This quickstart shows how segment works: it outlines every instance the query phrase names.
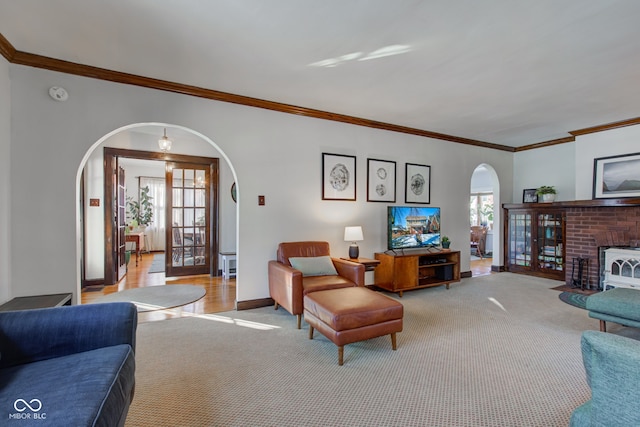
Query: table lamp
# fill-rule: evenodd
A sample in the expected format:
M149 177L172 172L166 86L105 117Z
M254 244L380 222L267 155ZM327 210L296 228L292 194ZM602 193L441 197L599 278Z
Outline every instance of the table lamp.
M353 259L357 259L359 256L359 248L356 242L363 240L363 232L361 226L346 226L344 234L344 241L349 241L353 243L349 247L349 258Z

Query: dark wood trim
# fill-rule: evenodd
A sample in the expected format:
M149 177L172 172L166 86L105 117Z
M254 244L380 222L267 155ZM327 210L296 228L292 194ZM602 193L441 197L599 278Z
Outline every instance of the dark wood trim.
M503 204L503 209L520 209L543 208L555 208L578 207L627 207L640 206L640 198L613 198L611 199L598 199L588 200L564 201L549 203L531 203Z
M461 272L460 275L461 278L469 278L473 277L471 271L463 271L465 272Z
M211 158L199 156L184 155L171 153L153 152L138 150L134 150L106 147L105 148L105 154L112 155L118 157L162 161L203 164L208 166L211 162Z
M113 255L113 242L111 237L113 233L113 204L114 197L111 182L106 179L110 176L112 169L112 163L118 158L130 158L168 162L176 162L197 164L209 166L210 185L210 196L212 201L210 217L217 222L210 226L211 245L210 258L211 256L210 274L218 270L219 234L218 216L219 186L219 159L207 157L155 152L104 147L104 192L105 196L104 205L105 231L105 284L110 285L116 283L110 268L115 262Z
M242 301L236 301L236 310L245 310L258 308L268 306L273 306L276 302L271 298L263 298L261 299L250 300Z
M533 144L522 146L515 148L516 153L517 152L540 148L552 146L575 141L575 136L567 137Z
M0 33L0 53L7 61L12 62L15 55L16 51L15 49L7 39Z
M510 152L514 151L513 147L408 127L362 118L292 105L223 92L215 90L115 71L57 59L40 55L17 51L13 47L3 36L0 45L3 55L12 63L59 72L119 83L126 84L230 103L308 117L407 134Z
M491 267L491 271L494 272L506 272L506 269L504 265L498 266L492 265Z
M224 102L314 118L406 134L510 152L517 152L540 148L575 141L575 136L604 131L622 127L640 124L640 118L636 118L567 132L572 136L527 145L515 148L503 145L424 130L341 114L271 101L163 80L140 76L87 65L80 64L16 50L10 42L0 33L0 53L11 63L119 83L132 85Z
M573 131L569 132L570 134L574 136L600 132L614 129L623 127L636 125L640 124L640 116L635 118L629 119L606 124L591 127Z
M114 242L114 208L113 204L115 199L114 188L113 188L117 166L116 156L110 154L107 148L104 148L103 155L103 174L104 198L103 202L104 222L104 244L105 248L104 257L104 283L108 285L117 283L118 279L114 267L116 260L113 253L116 242Z

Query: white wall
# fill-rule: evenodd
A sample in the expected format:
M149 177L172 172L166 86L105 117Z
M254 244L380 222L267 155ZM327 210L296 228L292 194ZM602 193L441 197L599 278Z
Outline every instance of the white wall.
M575 142L515 153L514 160L514 174L513 203L520 203L522 199L522 190L526 188L536 188L542 185L554 185L558 191L557 201L580 200L592 200L594 158L636 153L640 152L640 124L576 137Z
M514 177L512 203L523 203L523 189L534 189L544 185L556 187L557 192L556 201L562 201L575 200L575 181L576 167L575 158L576 142L562 144L531 150L516 152L514 156Z
M9 71L9 63L0 55L0 198L3 202L0 205L0 304L10 299L11 295L10 280L11 276L10 271L11 266L10 237L10 204L6 202L10 199L10 181L11 177L10 152L10 143L11 139L10 124L10 109L11 91Z
M593 171L594 159L598 158L624 154L640 153L640 125L620 128L608 131L584 135L576 138L576 168L575 172L576 190L576 200L586 200L592 198L593 180Z
M468 199L471 176L477 164L487 163L496 170L501 183L498 204L512 195L513 157L511 153L303 117L46 71L13 64L11 68L13 96L11 105L13 124L11 145L12 179L17 184L11 196L12 233L11 288L13 296L76 291L78 275L76 196L78 172L89 149L107 134L129 124L154 122L175 124L201 133L219 147L222 156L228 158L238 184L238 257L237 300L242 301L268 297L267 261L274 258L278 241L320 239L329 241L334 256L346 256L348 243L342 241L344 225L357 223L363 226L365 239L360 245L361 254L368 257L386 249L386 204L366 202L366 158L373 158L397 161L397 204L404 203L404 166L406 162L432 165L431 206L441 206L443 232L464 249L468 248ZM357 202L321 201L321 156L323 152L357 155ZM66 103L56 102L48 97L47 89L53 85L65 86L71 97ZM30 259L37 241L40 266L35 270ZM462 271L469 271L469 250L462 250ZM257 195L266 196L266 206L258 206Z

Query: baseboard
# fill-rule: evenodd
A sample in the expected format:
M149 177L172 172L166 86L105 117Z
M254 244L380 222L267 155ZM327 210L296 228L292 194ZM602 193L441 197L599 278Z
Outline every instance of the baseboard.
M472 277L472 272L470 271L465 271L460 273L461 278L468 278Z
M265 298L261 299L242 301L236 301L236 310L240 311L241 310L245 310L263 307L267 306L271 306L275 304L275 301L271 298Z
M105 285L104 279L94 279L92 280L84 280L81 285L81 291L88 292L98 291L102 291Z
M498 266L492 265L491 267L491 271L496 272L506 272L505 266Z

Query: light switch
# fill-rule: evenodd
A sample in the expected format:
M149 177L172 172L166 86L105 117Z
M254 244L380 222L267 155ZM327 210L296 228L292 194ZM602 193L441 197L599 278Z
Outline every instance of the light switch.
M90 206L95 207L99 207L100 205L100 199L96 198L91 198L90 201Z
M265 204L265 196L263 195L259 195L258 198L258 202L259 206L264 206Z

